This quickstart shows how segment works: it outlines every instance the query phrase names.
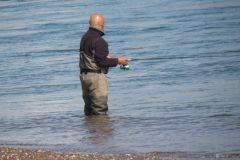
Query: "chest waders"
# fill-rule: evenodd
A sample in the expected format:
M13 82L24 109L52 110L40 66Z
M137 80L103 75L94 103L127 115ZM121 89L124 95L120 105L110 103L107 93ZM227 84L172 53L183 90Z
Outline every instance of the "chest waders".
M95 56L95 52L93 49L92 53L93 53L92 57L91 57L84 52L85 51L80 51L80 62L79 60L80 64L79 65L81 70L85 70L90 72L93 71L91 72L102 73L107 74L108 72L108 67L102 67L98 66L95 60L94 61Z
M80 61L79 67L80 65L81 73L80 78L82 86L82 94L85 105L84 108L85 115L93 115L106 114L108 110L108 103L107 105L108 97L108 84L107 79L105 74L108 72L108 67L104 68L103 67L99 67L95 61L94 58L95 55L93 53L92 57L88 55L83 51L81 51L80 54Z

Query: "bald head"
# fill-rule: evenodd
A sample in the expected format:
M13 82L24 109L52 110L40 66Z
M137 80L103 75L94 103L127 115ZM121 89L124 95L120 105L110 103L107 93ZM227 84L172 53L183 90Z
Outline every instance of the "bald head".
M89 23L91 28L92 27L100 30L103 32L104 30L104 16L102 14L98 13L93 13L90 17Z

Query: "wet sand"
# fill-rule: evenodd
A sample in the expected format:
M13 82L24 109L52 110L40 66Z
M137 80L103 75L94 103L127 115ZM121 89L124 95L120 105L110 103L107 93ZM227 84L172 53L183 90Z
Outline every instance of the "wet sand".
M0 146L0 160L157 160L162 159L167 160L188 159L205 159L203 160L210 159L240 159L240 154L239 152L235 153L224 153L218 154L214 153L205 154L207 153L195 154L197 153L191 154L187 154L183 152L158 152L146 154L99 154L89 153L91 154L85 153L68 153L56 152L39 149L32 149L14 148L6 147L2 146L1 148Z

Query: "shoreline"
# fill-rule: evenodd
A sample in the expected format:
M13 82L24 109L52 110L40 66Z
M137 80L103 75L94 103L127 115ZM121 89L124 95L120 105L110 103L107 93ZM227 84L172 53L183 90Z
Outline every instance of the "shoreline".
M130 154L122 155L108 154L88 153L68 153L58 152L42 149L29 149L17 147L0 146L0 160L113 160L111 159L120 160L143 160L144 158L143 156Z
M89 153L80 153L82 152L76 153L72 153L58 152L42 149L30 149L18 147L0 146L0 160L114 160L146 160L144 159L151 160L157 160L162 159L166 160L189 159L205 159L203 160L212 159L240 159L240 152L217 153L196 153L176 152L155 152L143 154L139 154L135 153L131 154L111 154Z

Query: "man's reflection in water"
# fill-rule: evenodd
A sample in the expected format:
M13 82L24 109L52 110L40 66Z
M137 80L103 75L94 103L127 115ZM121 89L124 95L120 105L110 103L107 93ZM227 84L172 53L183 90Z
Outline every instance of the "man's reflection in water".
M88 132L87 139L91 141L92 143L97 144L105 143L107 139L111 138L113 133L113 123L107 115L99 115L95 116L86 116L84 119L83 126L87 128Z

